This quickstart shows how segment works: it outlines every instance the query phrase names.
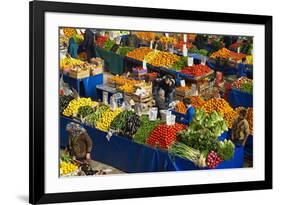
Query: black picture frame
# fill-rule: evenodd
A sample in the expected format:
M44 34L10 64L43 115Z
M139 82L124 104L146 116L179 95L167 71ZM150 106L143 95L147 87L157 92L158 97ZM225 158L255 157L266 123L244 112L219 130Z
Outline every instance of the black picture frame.
M30 87L30 120L30 146L29 197L29 202L33 204L99 200L130 198L159 196L193 194L251 190L272 189L272 16L253 15L222 13L191 11L132 7L85 4L38 1L34 1L29 4L30 20L30 60ZM44 123L45 113L44 68L44 38L44 26L45 12L77 13L82 14L96 14L141 17L146 17L171 19L194 20L216 22L259 24L265 26L265 127L265 181L257 181L230 183L176 186L147 188L125 189L119 190L95 191L46 194L44 189L45 183L44 179L45 175L44 156L45 151L44 142L44 132L45 128Z

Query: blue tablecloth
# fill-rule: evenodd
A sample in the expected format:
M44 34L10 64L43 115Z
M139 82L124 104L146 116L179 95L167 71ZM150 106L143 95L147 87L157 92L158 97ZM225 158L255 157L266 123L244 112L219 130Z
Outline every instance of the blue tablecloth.
M98 99L98 98L96 90L96 86L100 84L103 84L103 74L98 74L98 75L86 77L87 78L77 79L73 78L66 75L63 75L63 79L65 83L67 83L72 87L77 90L78 94L79 92L80 97L90 97L94 99Z
M128 139L118 136L114 135L110 138L109 142L106 137L107 133L94 128L83 125L86 129L88 133L91 137L93 141L92 159L112 166L127 173L150 172L166 171L189 170L198 170L199 168L194 165L191 161L184 159L180 157L176 157L171 155L166 151L154 148L144 145L136 143ZM231 160L225 161L220 164L217 168L219 169L224 168L239 168L243 167L244 159L244 148L238 145L235 150L235 157ZM65 128L68 122L75 121L72 119L64 117L60 117L60 146L64 148L67 144L67 135Z
M232 67L224 65L221 65L218 61L212 60L208 59L210 60L207 60L206 65L210 67L212 69L216 71L219 71L223 73L223 74L230 75L236 75L238 71L236 67Z
M240 106L247 107L253 107L253 95L245 92L241 92L240 90L233 88L229 91L228 96L228 100L230 105L235 108Z
M248 157L250 159L254 158L253 157L253 136L251 135L249 135L245 145L244 152L246 157Z

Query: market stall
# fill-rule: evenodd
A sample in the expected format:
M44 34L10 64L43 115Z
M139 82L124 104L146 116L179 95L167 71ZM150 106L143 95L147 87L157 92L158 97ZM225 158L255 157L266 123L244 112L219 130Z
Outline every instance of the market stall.
M194 165L194 163L186 159L180 157L176 157L168 153L167 151L143 145L135 142L126 138L115 135L111 136L111 137L108 141L107 137L107 133L91 127L83 125L85 127L92 138L94 146L94 150L92 153L92 159L108 164L121 170L128 173L151 172L168 171L191 170L197 170L200 168L198 166ZM236 145L235 154L232 160L222 162L217 168L219 169L230 168L239 168L243 166L244 160L244 149L242 146ZM65 130L66 124L72 121L77 122L65 117L61 117L60 120L61 129L60 130L60 147L66 147L67 143L67 134Z
M244 60L250 55L229 50L223 47L223 44L213 45L211 49L204 49L208 43L198 42L201 38L199 34L190 39L186 34L168 34L149 32L127 32L125 36L120 32L104 30L99 33L94 46L96 56L90 58L78 52L76 59L68 53L60 57L60 74L63 80L60 86L60 128L60 145L63 150L68 146L71 134L68 128L71 125L80 132L86 135L93 145L92 150L88 151L92 159L127 173L212 169L241 168L252 163L253 147L253 98L252 93L253 81L243 75L248 72L244 64L249 63L250 59ZM212 41L212 37L207 36L206 40ZM244 122L244 126L237 125ZM245 127L244 131L239 127Z

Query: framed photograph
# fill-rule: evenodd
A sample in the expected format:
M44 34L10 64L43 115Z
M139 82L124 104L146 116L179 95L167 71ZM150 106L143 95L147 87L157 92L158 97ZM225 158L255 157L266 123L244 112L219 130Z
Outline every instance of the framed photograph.
M267 189L272 189L272 16L267 16L131 7L33 1L30 6L30 203L34 204L160 196Z

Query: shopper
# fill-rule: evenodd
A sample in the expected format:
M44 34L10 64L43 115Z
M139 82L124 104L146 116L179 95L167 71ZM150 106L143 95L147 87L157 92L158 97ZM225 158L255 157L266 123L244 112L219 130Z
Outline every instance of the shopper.
M192 120L195 114L195 109L191 104L191 100L189 98L185 98L184 97L183 102L185 105L187 109L186 113L182 119L179 121L183 124L189 124Z
M232 125L232 132L231 137L232 141L236 142L237 143L241 144L244 146L250 133L250 130L248 121L246 119L247 112L246 109L241 109L243 110L240 110L238 117L235 119Z
M73 122L69 122L66 127L66 131L68 132L68 152L69 150L71 156L75 159L83 162L83 161L87 160L89 161L91 159L90 154L92 150L92 141L85 128L78 124Z
M86 29L84 35L84 39L79 48L79 52L86 52L87 56L88 63L89 61L90 63L90 59L94 57L96 57L95 44L95 36L93 31L89 29Z
M158 93L155 98L155 102L156 106L158 109L158 111L162 110L166 110L167 108L165 101L165 91L163 89L159 89Z
M163 89L165 92L165 101L167 104L168 106L172 101L173 103L175 92L175 81L172 77L168 75L169 76L164 76L160 82L159 85L159 89Z

